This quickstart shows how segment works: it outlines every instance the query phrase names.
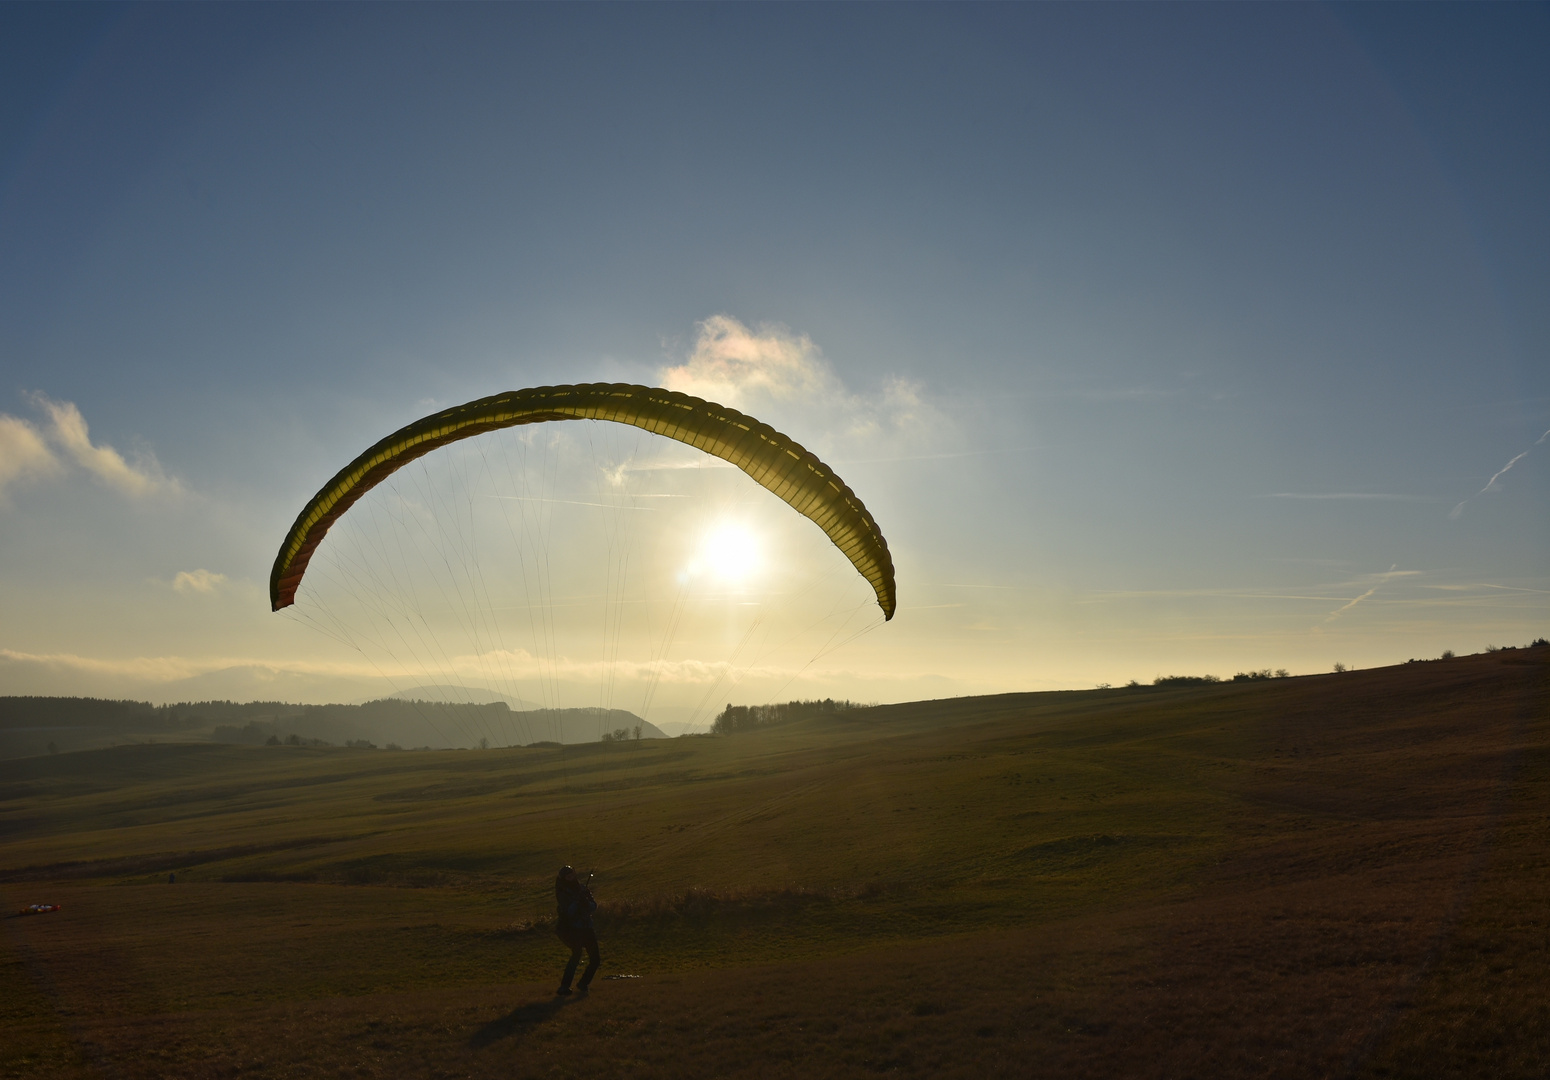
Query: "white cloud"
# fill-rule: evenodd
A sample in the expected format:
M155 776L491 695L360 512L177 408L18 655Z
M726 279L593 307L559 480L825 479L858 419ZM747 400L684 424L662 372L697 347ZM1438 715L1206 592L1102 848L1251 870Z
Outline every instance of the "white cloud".
M138 681L159 682L189 677L206 669L206 665L180 657L143 657L112 659L88 657L70 653L37 654L8 649L0 649L0 659L12 663L52 669L78 674L118 676Z
M684 364L662 371L662 386L736 407L750 396L765 394L778 400L807 400L843 392L817 347L806 334L797 335L778 325L760 324L754 332L729 315L715 315L699 323L699 335L693 352Z
M131 497L181 493L181 482L166 476L153 455L142 452L132 464L112 446L93 444L86 421L77 406L69 402L57 402L40 393L29 398L45 418L42 424L0 413L0 497L10 484L63 474L67 462L73 462L103 484Z
M9 485L59 472L61 465L47 444L41 432L28 421L0 413L0 498Z
M165 476L153 455L141 454L133 466L112 446L92 444L87 424L79 409L71 402L56 402L40 393L32 396L34 403L48 418L47 437L71 459L101 482L127 495L138 497L163 493L176 494L181 490L180 482Z
M209 571L205 569L197 569L192 571L181 571L172 579L172 589L186 595L213 595L228 581L226 575Z
M659 376L662 386L738 408L761 411L767 406L794 406L831 440L870 442L899 431L941 430L941 418L923 396L919 384L897 376L886 379L878 393L867 395L852 393L839 378L812 339L776 324L760 324L751 329L732 316L719 314L702 321L693 351L683 363L663 369Z

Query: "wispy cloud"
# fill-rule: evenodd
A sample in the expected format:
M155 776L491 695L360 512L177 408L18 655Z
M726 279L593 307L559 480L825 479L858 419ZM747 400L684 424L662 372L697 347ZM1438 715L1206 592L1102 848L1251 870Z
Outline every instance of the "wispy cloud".
M616 487L621 481L621 477L626 473L712 469L732 469L737 467L728 462L718 458L704 456L690 459L673 459L667 458L632 460L622 462L607 474Z
M1268 600L1306 601L1327 604L1332 599L1329 595L1274 591L1269 589L1199 588L1195 589L1111 591L1094 593L1075 602L1079 604L1099 604L1131 600L1165 601L1187 599Z
M112 446L92 444L87 424L79 409L71 402L56 402L41 394L33 396L34 402L49 419L48 436L53 443L97 480L128 495L137 496L179 492L182 486L174 479L166 477L155 457L147 452L139 455L135 463L131 464Z
M1550 435L1550 430L1547 430L1530 448L1516 455L1494 474L1480 490L1473 495L1457 504L1449 513L1450 519L1458 520L1468 502L1488 492L1502 490L1498 483L1502 477L1531 452L1533 447L1543 444Z
M423 666L378 664L367 661L276 661L251 657L192 657L172 656L105 658L69 653L36 653L0 648L0 661L72 674L117 677L131 682L150 684L170 682L233 669L248 669L279 675L287 674L358 679L384 679L410 686L426 675ZM507 674L522 680L535 680L542 676L593 686L604 673L624 681L647 681L691 685L712 685L733 676L740 678L790 678L796 673L789 669L769 666L740 667L727 661L676 660L603 662L557 659L553 662L538 659L524 650L495 650L478 655L466 654L449 656L444 670L452 679L498 681Z
M1394 493L1332 492L1326 493L1293 493L1281 492L1263 494L1255 497L1264 498L1302 500L1401 501L1409 502L1422 501L1432 501L1422 496Z
M75 673L103 676L115 676L142 682L164 682L185 678L227 665L216 662L204 663L180 657L96 658L70 653L54 653L40 654L0 648L0 659L8 662Z
M985 449L926 454L909 454L878 458L839 460L828 462L834 466L869 464L883 464L915 461L944 460L1007 454L1029 453L1049 449L1047 446L1023 446Z
M0 413L0 498L10 485L46 476L60 471L61 465L36 427L27 421Z
M1510 586L1481 582L1467 582L1463 583L1427 585L1423 587L1430 590L1471 594L1474 598L1503 599L1512 600L1521 595L1534 596L1550 596L1550 590L1516 586ZM1479 590L1491 590L1483 594Z
M172 579L171 586L175 591L185 595L214 595L229 581L226 575L203 569L197 569L192 571L181 571Z
M12 485L64 474L71 462L99 482L131 497L181 493L182 485L174 478L167 477L153 455L148 452L137 454L133 464L112 446L92 443L87 423L75 403L55 401L40 393L29 396L33 406L43 415L40 423L0 413L0 497Z

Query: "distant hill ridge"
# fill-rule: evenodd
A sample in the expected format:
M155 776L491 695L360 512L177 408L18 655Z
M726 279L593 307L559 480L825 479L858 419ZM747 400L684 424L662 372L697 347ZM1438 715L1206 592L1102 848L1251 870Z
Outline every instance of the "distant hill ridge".
M124 742L201 739L222 742L260 744L273 740L434 748L521 745L544 741L571 743L593 742L639 726L641 738L668 738L659 728L626 711L595 708L513 710L504 699L480 704L389 698L358 704L309 705L280 702L207 701L156 706L147 702L73 697L0 696L0 759L102 747Z

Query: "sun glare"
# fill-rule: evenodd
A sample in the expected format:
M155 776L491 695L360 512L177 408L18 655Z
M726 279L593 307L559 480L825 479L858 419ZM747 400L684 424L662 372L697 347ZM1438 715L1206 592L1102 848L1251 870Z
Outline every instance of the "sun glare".
M737 522L721 522L707 532L701 542L694 569L728 585L740 585L745 583L759 571L763 563L760 541L751 529Z

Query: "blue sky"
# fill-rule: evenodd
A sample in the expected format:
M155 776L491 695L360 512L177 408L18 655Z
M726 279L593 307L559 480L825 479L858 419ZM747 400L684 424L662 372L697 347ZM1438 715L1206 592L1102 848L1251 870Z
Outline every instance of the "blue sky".
M331 473L380 436L433 409L518 386L613 379L711 388L830 458L877 516L899 563L900 617L805 670L790 690L886 700L1279 667L1302 673L1521 643L1550 630L1550 258L1550 13L1540 5L165 6L5 5L0 27L0 692L346 700L376 692L307 628L266 610L267 568L294 513ZM718 366L717 341L752 359Z

